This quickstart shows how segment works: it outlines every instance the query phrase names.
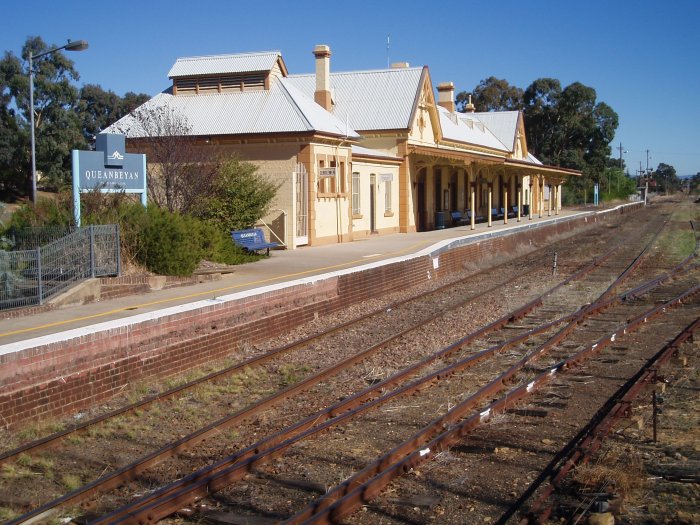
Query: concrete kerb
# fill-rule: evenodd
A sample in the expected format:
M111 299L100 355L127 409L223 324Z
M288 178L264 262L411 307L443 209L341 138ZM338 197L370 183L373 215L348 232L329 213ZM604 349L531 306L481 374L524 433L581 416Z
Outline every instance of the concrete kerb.
M230 302L292 287L318 283L320 281L423 257L431 257L435 269L435 259L441 254L455 248L483 241L490 238L513 235L527 229L540 228L559 222L571 221L584 216L595 216L599 214L613 213L630 204L624 204L605 210L580 212L565 216L552 217L533 223L526 223L499 230L474 233L460 237L438 241L430 246L414 253L367 263L321 274L263 286L217 297L174 306L121 319L113 320L10 343L0 346L0 356L61 342L79 339L96 333L116 330L125 331L142 323L152 322L165 317L191 312L201 309L209 309L216 304L225 305Z

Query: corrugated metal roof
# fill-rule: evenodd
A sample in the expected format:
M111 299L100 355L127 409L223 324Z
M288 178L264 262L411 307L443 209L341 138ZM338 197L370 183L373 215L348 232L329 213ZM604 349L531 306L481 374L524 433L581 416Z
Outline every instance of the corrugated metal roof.
M444 139L457 141L502 151L510 151L484 124L477 119L470 116L471 114L450 113L446 108L439 106L437 107L440 118L440 123Z
M140 107L138 111L150 112L159 108L166 108L176 114L187 124L190 136L298 132L318 132L341 136L346 134L346 124L324 110L314 102L300 93L292 86L285 86L281 78L271 86L269 91L262 90L188 96L174 96L167 92L161 93ZM115 132L121 130L129 139L144 136L144 130L132 115L127 115L104 131ZM350 138L360 138L351 128L347 132Z
M478 112L468 114L477 118L486 125L499 140L507 147L508 151L513 151L517 131L519 111L498 111L496 112Z
M381 150L372 149L363 147L356 145L352 145L351 149L353 155L362 155L399 161L404 160L400 157L397 157L394 155Z
M272 69L276 61L282 54L278 51L263 52L189 57L178 58L168 73L169 78L213 74L237 73L259 71L268 71Z
M525 160L528 162L539 165L543 165L543 163L533 155L530 153L528 153L527 157Z
M422 68L403 68L382 70L330 73L330 85L335 105L333 112L340 120L348 119L351 128L364 131L394 129L407 129L410 125L411 112L419 92ZM314 73L305 75L292 75L286 78L296 85L301 92L313 100L316 85Z

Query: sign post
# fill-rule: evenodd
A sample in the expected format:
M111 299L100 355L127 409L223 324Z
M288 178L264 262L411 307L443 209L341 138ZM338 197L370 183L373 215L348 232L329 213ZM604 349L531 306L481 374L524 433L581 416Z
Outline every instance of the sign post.
M95 190L105 193L132 193L141 195L141 204L147 205L146 154L130 154L125 152L125 136L121 134L98 134L96 140L96 151L72 150L72 157L73 199L75 224L79 227L81 222L80 203L80 193Z
M599 187L598 183L595 183L594 188L594 206L598 207L599 203Z

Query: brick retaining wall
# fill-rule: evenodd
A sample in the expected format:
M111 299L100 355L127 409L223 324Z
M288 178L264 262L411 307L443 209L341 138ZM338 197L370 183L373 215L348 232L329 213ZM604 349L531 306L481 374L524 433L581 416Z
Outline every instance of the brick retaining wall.
M623 210L594 216L577 217L518 232L512 235L494 237L432 254L367 266L351 272L330 274L325 277L223 302L213 301L194 310L174 312L152 319L84 334L69 340L50 343L0 356L0 421L7 426L76 412L108 399L131 383L178 374L198 366L220 360L246 345L253 345L291 330L314 319L365 300L385 295L423 282L429 278L442 278L464 269L465 264L512 250L519 245L543 242L555 235L569 233L601 220L616 220Z

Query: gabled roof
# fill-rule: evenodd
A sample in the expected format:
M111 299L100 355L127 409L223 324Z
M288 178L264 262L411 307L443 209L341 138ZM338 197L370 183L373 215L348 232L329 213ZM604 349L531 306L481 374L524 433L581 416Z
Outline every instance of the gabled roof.
M438 106L438 110L440 117L440 123L443 134L443 140L460 142L505 152L510 151L480 120L470 114L451 113L445 108Z
M268 133L315 132L336 136L347 136L351 139L360 139L354 130L347 128L345 122L338 119L301 93L283 78L272 83L270 90L259 90L206 94L194 96L174 96L168 92L163 92L136 109L147 114L159 108L168 108L183 119L189 129L189 136L230 135ZM104 132L124 132L128 138L137 138L144 135L143 129L131 113L109 127Z
M528 162L539 165L543 165L543 163L533 155L530 153L529 152L525 160Z
M368 157L398 162L401 162L403 159L394 155L381 150L377 150L363 147L353 144L351 147L353 157L357 156Z
M169 78L188 76L208 75L262 71L270 71L279 59L283 75L287 72L280 51L275 51L262 52L204 56L186 57L178 58L168 73Z
M411 124L411 117L415 102L420 93L423 68L403 68L395 69L330 73L330 84L334 106L333 112L341 121L347 117L349 124L353 129L365 131L400 129L408 129ZM316 86L315 74L291 75L286 78L309 98L313 99Z
M463 114L467 116L475 117L487 126L490 130L498 139L502 144L506 146L508 151L514 151L518 128L520 111L498 111L496 112L480 112Z

